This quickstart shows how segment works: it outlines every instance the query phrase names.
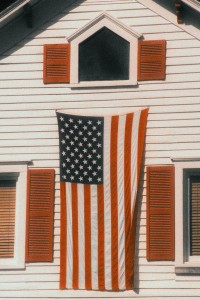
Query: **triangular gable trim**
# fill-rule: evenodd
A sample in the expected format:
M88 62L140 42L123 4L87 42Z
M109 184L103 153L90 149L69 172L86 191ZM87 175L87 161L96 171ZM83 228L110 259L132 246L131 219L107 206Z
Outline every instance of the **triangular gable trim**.
M99 23L103 20L107 20L109 23L114 25L120 28L126 32L130 35L136 38L138 38L142 37L142 34L138 33L127 26L117 19L112 16L106 12L103 12L84 26L79 29L67 38L68 43L69 42L73 42L72 41L79 37L94 26Z

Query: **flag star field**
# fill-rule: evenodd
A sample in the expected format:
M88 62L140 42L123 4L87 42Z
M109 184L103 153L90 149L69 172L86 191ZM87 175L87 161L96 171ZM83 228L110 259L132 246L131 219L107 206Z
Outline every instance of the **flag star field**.
M103 183L103 129L104 121L102 117L91 117L77 116L58 113L58 119L60 131L59 133L60 137L60 161L61 181L78 183L91 184L99 184Z

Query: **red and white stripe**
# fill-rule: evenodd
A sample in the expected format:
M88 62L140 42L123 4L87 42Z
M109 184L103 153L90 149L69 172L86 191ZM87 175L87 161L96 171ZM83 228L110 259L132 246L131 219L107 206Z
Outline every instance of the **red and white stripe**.
M60 287L70 289L107 290L125 290L133 288L134 256L133 258L134 246L134 240L133 215L135 206L139 176L141 164L144 139L148 109L124 115L107 117L104 118L104 185L96 185L69 183L61 182L61 260Z

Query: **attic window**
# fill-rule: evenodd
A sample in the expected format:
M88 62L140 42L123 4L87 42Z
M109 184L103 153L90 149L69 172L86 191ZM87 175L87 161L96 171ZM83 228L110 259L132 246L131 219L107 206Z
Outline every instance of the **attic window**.
M84 41L79 45L79 81L91 81L114 80L129 80L129 63L130 43L104 26L103 28Z
M133 85L137 85L138 39L141 35L135 32L123 23L104 12L102 14L77 31L67 39L71 49L70 64L70 84L75 87L100 86Z
M164 80L166 72L166 40L151 40L143 41L138 38L143 37L116 19L104 12L99 16L88 24L77 31L67 39L67 43L63 44L52 44L44 45L43 80L44 84L59 83L69 83L69 87L92 87L115 86L129 86L137 85L137 81L150 80Z

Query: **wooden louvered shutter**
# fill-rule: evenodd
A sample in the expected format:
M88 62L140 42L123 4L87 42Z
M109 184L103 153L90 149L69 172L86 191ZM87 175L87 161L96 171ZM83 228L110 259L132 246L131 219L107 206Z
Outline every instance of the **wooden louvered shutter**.
M16 180L0 180L0 258L10 258L14 257L14 251L15 231L15 213L16 191Z
M50 44L48 45L44 45L44 53L43 74L43 79L44 83L69 83L70 81L70 44Z
M158 40L154 41L139 41L138 48L138 80L160 80L165 79L165 75L166 53L166 41L164 40Z
M27 218L26 241L26 262L39 262L46 261L44 262L52 261L53 257L53 217L54 195L54 170L50 169L38 170L30 169L28 172L27 209Z
M174 256L175 244L174 240L175 236L174 213L174 166L151 166L147 168L147 260L174 260Z
M190 179L190 255L196 255L194 256L200 255L200 176L191 176Z

